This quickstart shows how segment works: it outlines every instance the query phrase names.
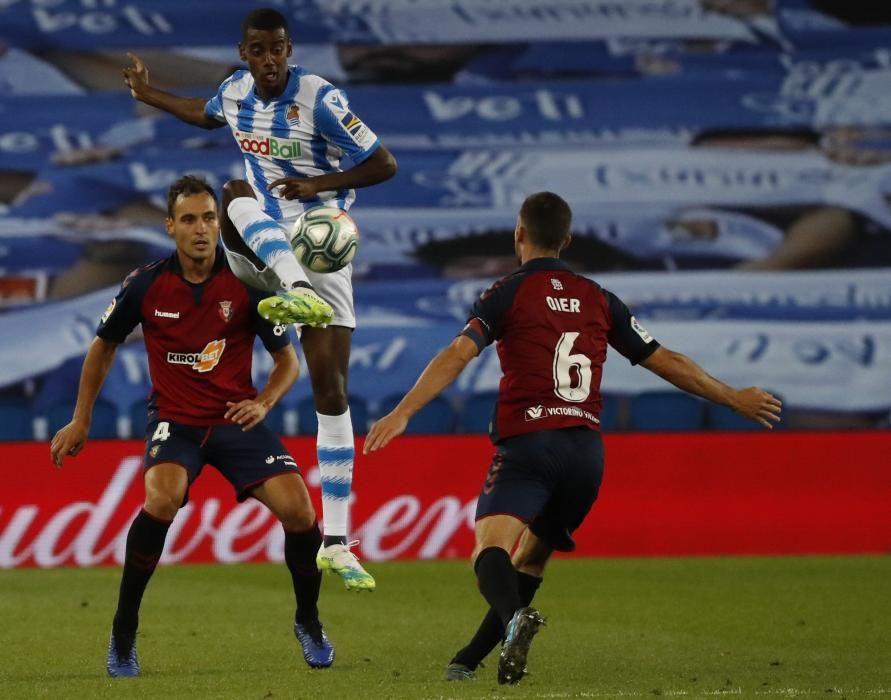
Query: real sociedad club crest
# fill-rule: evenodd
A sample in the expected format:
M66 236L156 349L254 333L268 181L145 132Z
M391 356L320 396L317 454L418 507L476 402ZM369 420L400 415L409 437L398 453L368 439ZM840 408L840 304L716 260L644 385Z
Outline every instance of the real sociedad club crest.
M300 115L299 106L296 104L292 104L288 109L286 115L287 121L292 123L299 124L299 119Z
M220 316L224 321L228 323L232 316L232 301L219 301L219 312Z

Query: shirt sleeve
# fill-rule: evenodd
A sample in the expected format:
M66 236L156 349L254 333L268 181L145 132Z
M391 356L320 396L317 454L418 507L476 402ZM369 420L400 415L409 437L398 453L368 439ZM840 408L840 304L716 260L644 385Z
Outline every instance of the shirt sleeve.
M648 358L660 345L633 316L624 302L612 293L604 289L603 292L607 298L611 319L611 324L608 336L608 343L629 360L632 365L636 365Z
M500 280L486 290L473 305L466 324L460 334L467 337L476 344L480 352L489 345L500 337L504 318L512 303L515 289L515 285Z
M251 311L254 331L261 340L267 351L271 353L281 350L291 344L291 339L288 333L288 326L281 324L274 324L262 317L257 311L257 305L261 299L265 298L272 295L252 290L251 299Z
M124 280L119 291L103 313L96 331L96 335L105 340L119 344L123 342L138 324L142 322L142 301L145 291L145 284L138 271L134 271Z
M378 137L351 109L346 94L341 90L329 85L319 91L314 111L315 128L325 140L337 146L356 164L363 162L377 149L380 144Z
M205 115L225 125L226 121L223 108L224 100L223 95L228 86L240 75L238 71L221 83L216 95L207 101L204 109Z

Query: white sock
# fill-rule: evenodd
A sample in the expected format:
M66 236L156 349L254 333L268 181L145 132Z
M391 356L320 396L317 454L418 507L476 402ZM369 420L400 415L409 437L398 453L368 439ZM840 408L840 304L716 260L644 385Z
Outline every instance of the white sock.
M227 209L229 217L243 239L254 253L279 277L285 289L291 289L298 282L308 282L308 278L293 252L287 232L261 209L258 201L252 197L238 197L231 201Z
M335 416L318 414L317 455L321 479L324 536L347 537L349 509L354 458L354 439L350 413L348 408L345 413Z

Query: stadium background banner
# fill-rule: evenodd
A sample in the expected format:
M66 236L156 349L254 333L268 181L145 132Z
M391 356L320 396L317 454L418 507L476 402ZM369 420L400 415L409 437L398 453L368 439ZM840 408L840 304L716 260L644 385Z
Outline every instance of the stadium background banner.
M352 86L347 90L353 104L386 142L398 150L482 148L516 148L668 142L686 142L696 131L719 128L759 128L857 126L884 125L887 121L891 68L870 66L850 67L831 82L795 66L781 72L745 70L731 82L721 74L665 77L643 81L593 80L507 82L481 85ZM133 156L155 148L175 157L181 149L197 151L220 147L233 160L229 130L204 133L197 139L194 129L167 115L142 116L129 95L110 91L86 98L82 95L9 97L0 111L0 168L35 170L53 165L50 157L100 145L126 150ZM680 92L688 99L675 99Z
M616 435L606 437L607 469L600 500L576 537L579 556L876 553L891 551L891 523L886 506L891 498L891 470L887 470L891 434L852 432L729 435ZM110 565L121 562L127 527L142 503L141 443L134 441L93 442L79 459L69 459L62 470L52 468L46 443L19 443L0 446L0 568ZM475 498L492 450L486 438L476 437L403 437L383 452L361 459L356 474L354 533L362 541L358 553L367 560L461 558L470 555ZM209 467L192 489L189 503L180 511L168 537L163 562L226 562L281 560L283 536L280 527L262 505L250 499L237 505L228 484ZM304 438L286 441L300 463L312 466L313 440ZM320 497L317 468L304 468L317 509Z
M505 0L494 5L473 0L424 0L412 3L390 0L363 5L325 0L292 0L277 4L302 29L301 42L394 43L448 43L472 41L506 42L547 37L555 40L589 38L594 26L598 37L638 35L657 37L691 36L752 41L756 36L747 23L701 9L697 0L626 0L625 12L615 13L611 0ZM263 3L226 0L214 3L215 20L209 23L200 5L164 0L147 3L109 3L94 7L64 0L60 3L19 3L4 17L19 44L35 50L50 44L76 48L93 48L98 37L112 47L181 46L194 41L194 26L201 26L205 41L231 45L238 39L234 31L248 6Z
M852 32L849 24L829 18L804 0L775 0L776 16L761 12L745 18L708 10L697 0L624 0L620 7L612 0L504 0L495 4L478 0L424 0L408 3L398 0L377 0L373 3L342 2L331 0L284 0L277 3L290 20L304 29L299 36L301 43L446 44L473 41L504 43L528 40L569 40L624 37L716 39L752 43L768 40L784 47L807 47L828 39L871 39L879 30L867 28ZM205 41L231 45L238 39L235 31L246 7L262 5L261 0L218 0L214 4L214 21L209 23L201 5L174 1L91 3L59 0L52 2L10 2L4 20L18 45L33 49L55 46L92 49L99 38L109 47L184 46L194 42L194 26L201 26Z
M405 390L435 351L454 336L481 290L515 267L512 240L517 208L528 193L545 189L559 192L572 205L574 242L563 258L617 294L660 341L693 357L726 382L763 385L782 396L791 427L889 426L891 359L891 71L889 18L877 2L867 19L843 4L796 0L720 3L701 0L392 0L277 0L295 36L293 61L345 89L356 112L398 158L399 172L382 187L363 188L351 212L363 235L353 270L358 320L349 384L372 420L393 392ZM18 342L0 342L0 416L30 413L2 439L47 438L76 390L79 362L116 287L130 270L170 253L173 246L162 225L168 186L187 169L216 186L245 173L229 129L201 130L135 102L120 80L128 49L144 57L155 86L181 94L210 96L237 65L238 27L247 9L268 5L265 0L217 0L210 22L203 4L166 0L0 0L0 337ZM101 397L115 405L118 437L130 437L149 386L144 352L136 341L123 348ZM459 419L469 399L495 390L499 371L491 349L451 389L448 398ZM618 360L608 363L602 389L625 402L666 385ZM283 431L292 434L309 381L304 378L283 404ZM268 354L254 354L255 380L262 383L269 369Z
M886 410L889 404L887 377L891 376L891 276L884 270L865 270L854 276L844 271L767 273L717 272L611 274L595 275L596 280L625 299L653 335L670 347L691 355L723 380L741 385L756 381L781 395L787 408L846 412ZM375 405L394 392L408 390L429 359L461 329L469 306L491 282L483 279L457 280L357 282L357 312L360 322L353 341L350 392ZM117 291L117 285L58 304L37 305L0 316L0 337L18 338L18 342L0 344L0 387L54 370L53 380L38 394L37 412L60 398L53 385L63 392L76 389L82 357L93 337L95 322ZM142 342L124 344L101 395L116 404L122 415L150 393L147 360ZM605 367L603 387L607 393L629 396L666 388L656 376L632 367L617 354ZM501 375L496 352L490 347L466 371L448 394L455 400L496 390ZM262 386L271 367L269 354L258 347L253 359L255 384ZM305 372L283 402L283 408L293 409L297 401L309 395L309 376Z

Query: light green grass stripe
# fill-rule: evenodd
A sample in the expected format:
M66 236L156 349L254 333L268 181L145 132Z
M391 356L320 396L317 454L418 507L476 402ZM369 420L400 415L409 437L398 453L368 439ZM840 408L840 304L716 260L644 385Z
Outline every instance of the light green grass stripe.
M535 601L548 620L530 652L529 674L518 687L504 688L495 683L495 655L472 683L448 684L439 679L444 666L474 630L485 609L467 562L412 562L367 565L379 584L375 594L347 593L336 576L325 576L321 601L322 619L337 650L337 662L329 671L312 671L304 665L291 631L293 602L288 575L282 565L163 566L152 581L143 607L139 647L144 676L134 680L110 680L104 676L104 655L119 579L119 569L0 571L0 698L434 698L779 697L870 698L891 694L891 557L816 557L556 560Z

